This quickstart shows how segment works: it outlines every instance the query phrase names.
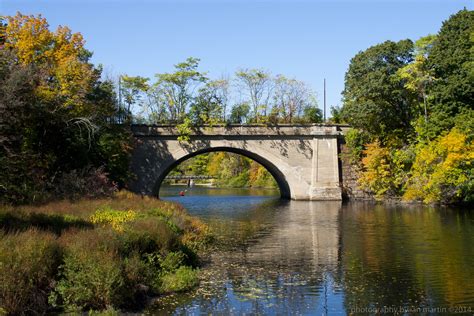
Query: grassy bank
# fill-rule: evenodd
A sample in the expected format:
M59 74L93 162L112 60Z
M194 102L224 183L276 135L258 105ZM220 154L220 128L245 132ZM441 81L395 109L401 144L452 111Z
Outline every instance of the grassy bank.
M40 206L0 207L0 314L40 313L57 311L122 310L132 310L143 305L150 296L189 289L197 284L197 252L210 238L207 226L198 220L189 216L182 207L176 204L146 197L142 197L125 192L120 192L110 199L82 200L76 202L62 201Z

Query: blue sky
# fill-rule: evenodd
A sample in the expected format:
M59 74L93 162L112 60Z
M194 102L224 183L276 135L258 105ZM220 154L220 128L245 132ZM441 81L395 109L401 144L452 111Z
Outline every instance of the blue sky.
M82 1L68 0L36 0L24 1L0 0L0 15L11 15L19 11L24 14L41 14L47 18L52 28L65 24L76 32L82 32L87 42L86 47L94 53L93 62L103 64L106 72L113 75L124 74L153 77L155 73L171 71L173 65L191 56L201 58L201 70L209 71L210 78L218 78L222 73L230 75L238 68L263 68L305 81L317 93L320 106L322 107L323 79L327 80L327 105L340 105L345 73L352 57L358 52L386 40L396 41L407 38L414 39L438 31L443 21L462 8L474 9L473 2L460 0L364 0L303 1L269 0L256 1L244 0L186 0L162 1L88 0Z

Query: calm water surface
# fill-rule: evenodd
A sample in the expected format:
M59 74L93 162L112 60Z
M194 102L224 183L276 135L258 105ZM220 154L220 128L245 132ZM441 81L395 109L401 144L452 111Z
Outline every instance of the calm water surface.
M177 196L182 187L164 187L160 194L165 199L180 202L191 213L209 223L217 235L219 250L212 253L201 270L201 285L192 293L172 295L162 299L150 309L149 313L176 314L290 314L323 315L380 313L423 314L474 314L474 212L467 209L440 209L429 207L386 206L362 203L282 201L278 199L278 192L269 190L192 188L182 197Z

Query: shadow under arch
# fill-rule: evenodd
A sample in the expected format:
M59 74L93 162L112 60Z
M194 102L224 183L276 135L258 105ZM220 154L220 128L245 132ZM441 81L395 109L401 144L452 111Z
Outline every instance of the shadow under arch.
M184 161L201 154L212 152L230 152L234 153L250 158L259 163L268 170L273 177L277 183L280 191L280 195L282 199L290 199L291 195L290 188L287 182L283 173L272 163L259 155L253 153L247 150L229 147L213 147L211 148L201 149L184 156L179 159L173 161L166 166L164 166L163 172L159 175L153 190L155 195L159 197L159 193L161 185L163 181L170 172L177 166Z

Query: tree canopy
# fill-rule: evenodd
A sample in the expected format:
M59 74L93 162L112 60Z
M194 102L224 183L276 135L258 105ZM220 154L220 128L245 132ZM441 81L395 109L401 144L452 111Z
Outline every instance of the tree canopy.
M434 137L442 132L454 126L458 120L470 120L474 119L473 108L474 110L474 65L473 61L474 25L474 12L465 9L452 16L448 20L444 22L440 30L427 59L428 67L432 70L433 74L436 79L428 89L429 97L429 111L431 123L427 127L429 136Z
M0 162L0 189L2 201L21 203L53 196L60 197L80 191L84 192L88 189L75 187L74 181L78 176L89 177L89 193L100 192L103 184L115 182L120 185L124 184L128 171L128 135L125 129L112 125L118 111L113 83L101 79L101 69L88 62L92 54L84 47L84 41L80 33L73 33L66 27L58 27L56 31L51 31L45 19L40 16L18 15L6 18L2 33L3 47L0 51L0 111L1 115Z
M413 61L413 43L410 39L397 42L387 41L369 48L359 53L351 60L349 68L345 76L345 88L343 92L344 106L342 110L343 119L355 127L362 129L373 135L377 135L383 138L402 135L411 129L410 122L414 115L414 94L405 88L404 81L399 79L397 75L398 71Z
M134 120L138 122L177 124L179 129L183 131L188 131L192 125L236 123L253 123L266 124L289 123L317 123L323 121L318 108L314 91L303 81L281 75L273 75L270 71L261 69L239 69L233 77L223 76L217 79L208 78L207 73L199 70L199 59L190 56L186 61L176 64L174 72L156 74L156 82L151 82L147 77L120 75L119 94L124 105L130 113L134 114Z
M396 43L388 41L361 52L352 59L346 77L346 85L343 94L345 100L340 116L356 128L346 135L351 162L357 161L360 169L359 185L377 196L399 196L409 200L422 200L426 202L472 202L474 198L472 192L474 185L474 157L471 153L474 136L474 65L473 61L474 43L474 12L464 9L453 15L443 24L438 34L425 36L413 43L407 39Z

